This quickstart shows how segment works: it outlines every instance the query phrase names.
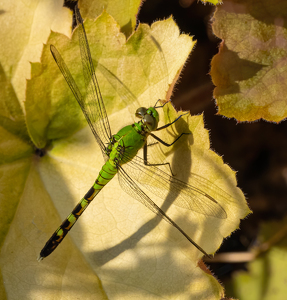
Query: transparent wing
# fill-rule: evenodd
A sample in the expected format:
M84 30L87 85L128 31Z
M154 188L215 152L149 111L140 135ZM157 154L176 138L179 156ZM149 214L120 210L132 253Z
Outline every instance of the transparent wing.
M146 82L145 88L149 89L150 99L150 106L153 106L158 99L153 95L152 89L153 85L157 85L161 82L162 89L168 89L168 70L163 51L158 41L151 35L147 35L145 40L141 41L140 47L130 44L135 48L130 52L136 53L137 65L136 71L140 78L144 78ZM130 113L134 115L137 109L142 106L139 102L137 96L132 92L131 88L122 81L117 75L100 63L98 61L97 67L124 102L129 108ZM147 90L142 89L139 94L144 94ZM121 66L118 66L119 73L121 73ZM129 66L125 65L124 69L128 70ZM130 82L126 78L124 82ZM156 67L152 67L153 63ZM135 93L140 91L136 90Z
M227 215L224 209L219 202L229 201L234 201L234 199L228 194L207 180L200 176L193 174L192 177L194 185L188 184L170 175L154 166L147 166L144 164L144 160L137 156L133 160L123 165L122 168L126 174L157 196L167 201L172 201L171 204L194 211L201 214L218 218L223 219L227 218ZM213 196L209 196L209 191ZM174 197L166 197L169 195Z
M122 167L119 167L119 171L118 176L120 184L123 190L132 197L140 202L148 208L153 212L169 223L182 233L192 244L204 254L208 256L209 256L206 252L189 237L172 219L168 217L164 211L159 207L143 192L126 172Z
M90 127L102 151L104 158L106 158L106 155L104 151L105 147L104 143L103 142L98 134L97 128L90 117L89 111L87 109L86 111L85 103L84 99L78 87L67 66L62 57L56 48L52 45L51 44L50 49L52 54L62 74L70 88L81 108Z
M104 66L102 64L98 63L98 68L100 71L113 87L117 92L120 97L125 103L127 105L134 103L135 107L139 109L140 105L137 99L137 98L127 86L112 72ZM132 112L135 113L135 112L136 111Z
M82 95L69 70L58 50L51 44L50 50L59 68L80 106L91 129L102 151L105 159L106 157L104 151L105 147L105 143L109 142L111 135L111 131L104 104L97 79L95 73L88 42L86 35L84 25L77 5L75 9L78 28L78 32L81 56L84 78L85 78L86 92L85 96Z
M79 103L98 142L102 148L105 142L109 142L111 136L111 132L109 123L105 107L100 90L93 63L88 42L82 18L79 11L78 7L76 5L75 12L76 18L78 26L78 33L82 65L86 88L86 95L82 99L81 103Z

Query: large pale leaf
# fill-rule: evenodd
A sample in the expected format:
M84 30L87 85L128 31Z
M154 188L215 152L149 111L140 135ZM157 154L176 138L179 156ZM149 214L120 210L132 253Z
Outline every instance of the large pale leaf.
M27 158L31 157L34 148L30 140L25 124L25 118L22 109L26 85L26 80L30 75L30 61L40 61L40 57L43 45L50 33L50 27L63 32L68 32L67 25L71 17L67 14L67 10L63 10L60 2L56 5L49 1L44 1L27 5L23 2L1 1L1 13L2 29L0 33L1 40L0 55L0 60L1 64L0 75L1 88L0 95L0 138L1 190L1 245L15 212L19 201L19 197L23 191L24 185L31 161ZM10 181L18 182L17 186L11 189ZM40 18L44 22L39 22ZM59 12L61 16L59 19Z
M81 112L49 53L49 45L54 44L62 54L81 89L83 85L76 33L70 40L53 32L43 50L42 64L33 64L32 78L27 84L26 121L31 139L37 148L43 148L44 157L31 157L20 182L23 187L18 198L18 207L11 219L8 232L1 253L2 283L9 298L50 299L102 299L106 298L117 299L156 299L160 298L173 299L220 299L223 295L223 289L213 277L196 266L201 254L178 232L167 223L154 216L148 209L122 191L115 177L96 198L64 241L54 253L39 264L35 259L48 238L86 192L93 183L103 163L102 156L89 128L84 126ZM95 65L104 66L114 73L138 99L137 103L125 102L118 95L123 93L121 88L117 89L99 72L97 73L113 133L135 120L127 104L153 106L157 99L164 99L169 88L168 83L172 86L194 44L189 36L181 35L172 19L155 23L151 28L142 24L127 42L113 18L104 12L95 22L87 20L85 24ZM236 187L235 174L215 153L209 150L208 132L204 129L202 116L191 117L186 115L171 128L162 132L160 138L170 142L182 131L193 133L184 137L170 149L156 146L151 147L149 159L161 162L170 161L174 173L184 181L193 182L192 172L208 179L205 183L206 187L216 184L233 197L232 201L222 203L228 215L227 219L206 218L200 214L168 205L166 201L152 197L193 239L209 253L215 252L224 238L239 226L239 222L249 211L241 191ZM174 120L178 114L168 103L161 112L161 125ZM6 185L10 188L16 184L12 174ZM163 53L152 41L151 36L159 43Z
M215 34L223 40L221 44L219 53L213 58L211 73L213 81L216 86L214 93L218 106L218 112L228 117L233 117L240 121L251 121L263 118L269 121L279 122L287 117L286 99L287 85L287 53L286 26L287 10L287 2L282 0L276 1L245 1L229 0L217 8L214 18L213 30Z
M50 29L64 33L68 35L71 28L71 13L62 7L64 1L49 1L45 0L37 1L10 1L0 0L1 14L1 27L0 38L2 45L0 48L0 60L5 73L13 85L16 94L22 106L25 98L26 79L30 79L30 71L31 69L30 62L40 61L41 52L43 47L43 43L45 43L50 33Z

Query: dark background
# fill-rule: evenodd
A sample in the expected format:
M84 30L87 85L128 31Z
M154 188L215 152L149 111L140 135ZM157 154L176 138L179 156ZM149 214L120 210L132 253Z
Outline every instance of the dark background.
M253 214L241 222L240 228L223 242L219 252L229 252L248 251L256 242L261 223L272 220L280 220L286 215L287 207L286 197L287 193L287 157L286 153L287 145L286 139L287 129L286 121L279 124L269 123L262 120L251 123L237 123L236 120L217 115L217 107L212 95L214 86L209 75L211 59L217 53L220 40L212 34L211 21L215 7L209 4L205 5L198 1L156 0L148 0L143 3L138 18L139 22L151 24L155 21L167 18L172 14L182 33L190 34L197 40L197 44L190 57L181 75L180 81L177 85L172 98L175 107L179 109L190 110L192 116L204 112L205 126L209 131L213 150L220 155L223 155L223 159L232 169L237 171L238 186L242 189L246 196ZM237 270L246 269L246 263L209 263L210 270L225 284L232 278L232 274Z

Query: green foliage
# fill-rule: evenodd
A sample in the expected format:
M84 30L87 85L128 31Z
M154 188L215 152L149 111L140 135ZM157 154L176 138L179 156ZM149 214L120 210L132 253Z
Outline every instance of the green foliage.
M232 283L227 288L227 293L236 297L239 299L249 300L278 300L286 298L286 272L287 262L286 258L287 242L286 236L287 228L287 218L283 219L285 220L269 222L262 225L258 243L260 245L259 249L252 249L255 253L261 249L263 250L254 261L250 262L248 266L248 271L237 273Z

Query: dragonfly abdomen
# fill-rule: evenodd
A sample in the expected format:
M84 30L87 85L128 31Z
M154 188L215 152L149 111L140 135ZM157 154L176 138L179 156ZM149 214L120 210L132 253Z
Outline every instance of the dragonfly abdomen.
M94 184L69 215L58 228L47 242L44 247L40 253L38 260L41 260L51 254L61 242L73 226L84 211L95 197L108 182L114 177L117 172L117 168L115 168L108 160L103 166Z

